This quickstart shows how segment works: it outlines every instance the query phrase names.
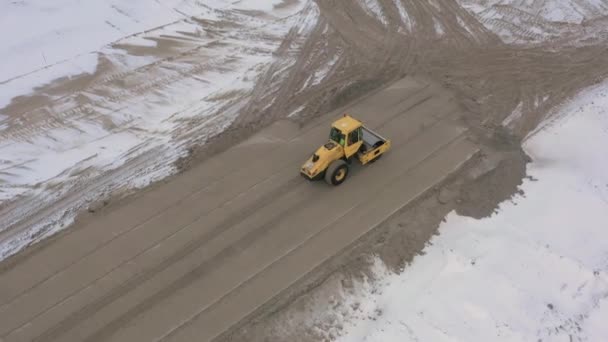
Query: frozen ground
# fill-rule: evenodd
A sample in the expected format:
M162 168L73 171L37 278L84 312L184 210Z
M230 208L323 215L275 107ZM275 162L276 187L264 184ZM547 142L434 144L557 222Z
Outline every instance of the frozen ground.
M318 11L310 1L241 1L237 3L222 0L208 1L139 0L126 3L118 1L95 1L85 2L64 0L50 4L39 1L15 1L0 5L0 28L12 35L4 35L0 42L0 52L3 62L0 68L0 221L0 259L15 252L26 244L50 234L70 223L79 208L106 196L114 190L144 186L175 172L174 161L186 152L187 147L203 141L227 128L247 103L255 96L254 85L264 79L267 95L283 79L296 61L296 55L316 22Z
M0 49L3 61L0 67L0 81L4 82L49 66L71 59L77 56L96 52L103 46L126 36L182 19L184 16L161 2L144 0L128 1L86 1L63 0L50 2L46 1L5 1L0 6L0 28L4 32L13 32L2 37ZM85 63L77 66L71 62L72 75L85 71L92 73L96 67L96 58L89 58L90 63ZM2 101L11 100L4 92Z
M583 40L587 39L594 40L599 35L604 36L608 35L606 20L608 13L608 0L457 0L456 2L472 15L490 31L497 35L504 43L520 45L539 44L554 42L573 41L579 44ZM469 26L470 22L465 15L455 10L452 3L441 0L433 0L420 3L404 0L358 0L363 10L386 26L391 26L388 18L392 12L398 11L405 25L398 30L403 33L410 31L413 26L410 17L413 13L417 14L422 8L433 13L432 19L437 36L443 36L445 32L445 22L441 22L443 14L452 12L458 24L470 33L474 34ZM584 27L584 34L580 32L580 27Z
M528 177L521 187L524 193L503 204L493 216L478 221L451 213L425 249L401 274L391 274L378 262L375 268L381 280L356 286L356 295L347 295L341 316L345 333L336 340L343 342L380 341L602 341L608 336L608 254L606 224L608 220L608 158L603 147L608 145L608 81L584 92L556 113L555 118L538 129L525 143L525 149L533 160L528 169Z
M537 44L566 39L580 40L582 35L588 38L599 35L606 35L606 15L608 15L608 0L456 0L460 5L478 20L489 30L499 36L502 41L508 44ZM440 20L443 13L452 12L459 25L471 33L465 16L455 11L449 2L434 0L422 3L411 2L404 0L359 0L360 4L367 13L378 20L384 25L389 26L386 13L397 10L405 25L399 28L399 32L407 32L412 26L410 15L424 8L433 13L432 18L437 36L442 36L445 30ZM581 35L579 26L585 27L585 32Z
M97 54L102 47L133 35L141 37L142 32L183 21L193 16L215 19L211 14L215 12L216 16L222 12L253 10L273 12L275 5L280 4L280 0L269 1L249 0L234 3L226 0L216 0L201 2L189 0L137 0L125 2L116 0L106 1L97 0L89 1L62 0L50 2L43 1L20 0L3 2L0 6L0 30L12 33L4 35L0 41L0 54L3 62L0 66L0 85L46 68L53 69L43 75L38 75L36 84L32 78L27 83L19 82L22 87L3 87L0 99L0 106L5 106L14 96L25 95L30 90L56 78L79 74L83 72L93 73L97 66ZM291 14L301 6L297 5L284 11L274 11L275 15L286 16ZM155 45L154 41L148 41L148 45ZM145 37L139 41L144 45Z
M521 44L538 43L565 38L576 31L575 25L589 26L589 33L598 34L599 32L594 29L593 20L602 19L608 14L608 1L604 0L487 0L483 1L475 0L457 0L461 5L477 17L489 29L501 37L504 42ZM601 30L604 35L606 30Z

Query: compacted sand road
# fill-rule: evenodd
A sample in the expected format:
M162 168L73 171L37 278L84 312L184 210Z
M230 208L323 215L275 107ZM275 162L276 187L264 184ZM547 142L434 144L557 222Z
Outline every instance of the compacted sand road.
M0 274L0 336L3 341L208 341L226 330L445 177L476 153L477 147L467 139L467 131L458 121L461 113L449 93L424 80L405 78L346 108L320 117L301 129L290 122L278 122L237 146L212 158L181 175L108 212L81 223L61 236L4 265ZM393 141L393 149L376 164L355 167L349 179L341 187L331 188L324 183L309 183L298 175L299 166L313 150L327 138L330 123L346 110Z

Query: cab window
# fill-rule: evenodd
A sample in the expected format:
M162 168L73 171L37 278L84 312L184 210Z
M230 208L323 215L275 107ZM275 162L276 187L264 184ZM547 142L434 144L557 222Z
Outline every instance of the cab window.
M345 137L343 133L338 129L334 127L332 127L330 134L330 139L343 146L344 146L345 141Z
M357 129L348 134L348 144L349 146L354 144L360 141L360 138L359 129Z

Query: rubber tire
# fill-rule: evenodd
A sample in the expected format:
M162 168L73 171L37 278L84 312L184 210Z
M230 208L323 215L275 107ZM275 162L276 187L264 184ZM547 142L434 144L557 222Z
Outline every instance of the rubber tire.
M327 169L325 173L325 181L330 185L336 186L341 184L347 179L349 171L349 167L345 161L341 159L332 162ZM342 180L337 180L336 177L337 173L342 169L344 169L346 173Z

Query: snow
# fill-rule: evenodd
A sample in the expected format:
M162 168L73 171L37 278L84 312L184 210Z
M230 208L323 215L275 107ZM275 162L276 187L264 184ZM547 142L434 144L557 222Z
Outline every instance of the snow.
M441 11L441 6L435 1L437 0L429 0L429 2L437 11Z
M21 0L0 3L0 31L16 33L3 35L1 40L0 51L3 61L0 65L0 82L67 59L96 50L103 46L121 38L182 19L201 10L195 1L162 0L158 1L146 0L133 0L128 2L117 0L103 0L81 1L74 0L36 1ZM225 10L236 9L270 11L282 1L263 1L257 0L241 1L236 4L226 0L205 1L205 7ZM183 11L187 9L195 12Z
M382 22L382 24L386 26L388 22L384 14L381 6L378 0L359 0L360 3L364 10L368 13L373 17L376 18Z
M74 57L73 59L45 67L35 72L26 72L23 76L7 80L5 78L12 74L10 69L0 76L0 108L9 104L13 98L28 94L37 87L47 84L54 80L66 77L70 77L82 74L91 74L96 70L98 62L98 55L95 53L87 53ZM27 58L22 62L17 60L19 56L7 56L9 63L0 63L0 68L5 67L7 70L11 64L18 67L13 70L24 70L26 64L31 58ZM4 51L0 51L1 56ZM15 60L10 61L11 57ZM31 57L32 53L27 55Z
M342 53L337 53L331 57L327 62L318 69L313 72L309 78L303 88L305 88L320 84L327 76L331 70L335 65L339 59Z
M72 0L49 1L8 1L0 4L0 31L14 33L3 35L0 41L0 55L3 61L0 65L0 82L2 82L47 66L51 65L94 51L107 44L120 38L177 20L184 19L182 15L167 8L159 2L144 0L127 1L111 0L80 1Z
M97 52L107 45L135 34L187 19L193 15L212 14L217 11L245 10L272 11L276 17L286 17L293 14L302 8L302 2L295 5L276 8L282 1L245 0L236 3L226 0L216 0L200 3L194 0L134 0L130 1L112 0L102 0L80 1L75 0L41 1L22 0L0 2L0 31L12 33L3 35L0 39L0 55L2 59L0 66L0 108L6 106L13 97L27 94L36 88L49 83L58 78L95 72L97 65ZM153 44L140 38L139 43Z
M305 106L303 104L292 111L287 117L290 118L297 117L305 108Z
M400 0L395 0L395 3L398 9L400 16L401 19L406 28L410 31L412 30L412 22L410 17L406 10L402 1Z
M551 22L561 22L578 24L585 20L590 20L599 17L608 10L608 3L601 0L576 0L554 1L520 0L485 0L482 7L477 0L459 0L463 7L477 14L496 8L510 6Z
M311 1L284 2L280 1L177 0L93 1L84 2L63 0L47 4L41 1L25 1L0 4L0 26L7 32L24 32L22 38L6 35L1 38L0 54L4 62L0 70L0 108L10 103L14 97L25 95L41 86L61 78L96 72L100 58L113 67L82 92L45 91L42 95L53 101L51 106L11 116L0 111L0 204L21 201L26 203L4 211L0 217L0 260L16 252L21 248L69 224L79 208L113 190L143 186L176 172L173 164L193 142L200 143L228 127L246 103L256 81L273 63L285 71L296 62L293 52L281 59L274 54L288 31L305 37L316 24L319 12ZM12 236L3 230L60 200L60 205L46 220ZM149 53L143 48L156 47L160 39L171 39L174 55L196 48L199 54L190 59L167 60L162 51ZM239 28L208 32L204 26L189 17L210 21L239 21ZM21 63L18 56L36 54L47 45L52 46L46 56L48 68L26 58ZM63 199L72 189L88 189L73 203ZM105 28L105 20L120 28L120 34ZM42 23L26 30L29 16ZM128 74L130 84L123 88L119 83ZM299 39L291 48L296 49L306 39ZM261 16L245 11L268 11ZM152 64L161 66L140 73ZM79 98L86 98L85 105L80 105ZM289 74L277 72L278 76Z
M475 34L462 18L459 16L457 16L457 21L460 26L466 29L468 33L472 36L476 35Z
M64 173L66 165L76 165L68 172L73 174L93 164L104 165L122 163L126 160L119 157L127 152L138 140L134 134L129 132L122 132L109 135L98 126L89 124L82 124L77 127L57 130L50 135L43 137L37 137L28 143L14 143L8 148L0 147L1 151L7 151L2 155L20 166L4 171L3 180L13 186L12 190L19 194L28 189L27 184L38 184L53 178L55 183L61 180L57 177ZM0 200L14 197L15 193L3 192L0 187ZM70 174L65 174L61 178L68 177ZM56 162L61 159L61 163Z
M525 193L501 204L497 212L490 217L478 220L450 213L424 251L400 274L389 273L378 260L374 271L381 280L359 284L354 296L346 299L347 303L361 303L345 316L344 329L337 342L382 341L604 341L608 335L608 233L608 156L604 147L608 145L608 81L582 92L573 101L559 109L554 118L528 137L524 147L533 160L527 171L528 177L520 188Z
M502 125L508 127L514 122L520 118L523 114L523 102L520 102L509 116L503 120Z
M486 0L481 3L477 0L457 0L463 7L478 18L488 29L499 35L504 42L509 44L532 43L539 43L554 38L571 34L571 28L562 24L579 25L586 21L590 21L608 14L608 2L601 0L562 0L558 1L546 0Z
M439 37L445 34L445 32L441 23L436 17L433 17L434 24L434 28Z

